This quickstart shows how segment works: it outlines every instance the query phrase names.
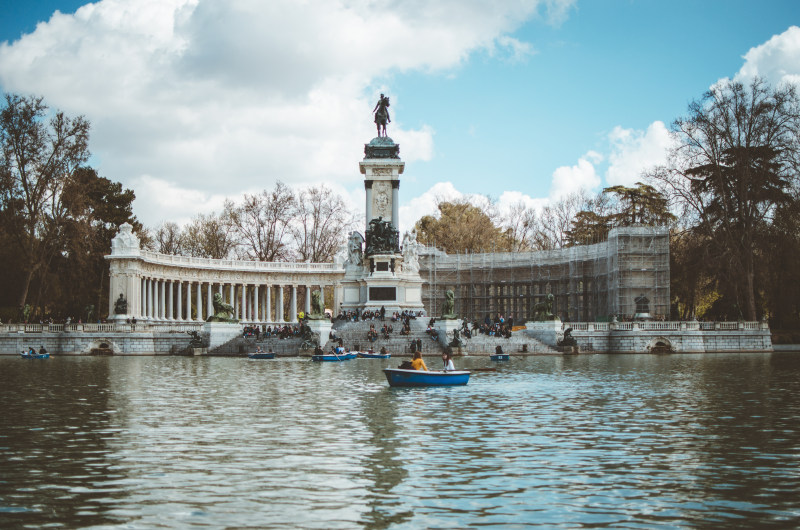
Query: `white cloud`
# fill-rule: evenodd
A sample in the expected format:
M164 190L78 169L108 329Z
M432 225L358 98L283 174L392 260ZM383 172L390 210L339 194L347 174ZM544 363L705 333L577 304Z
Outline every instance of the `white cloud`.
M518 57L531 53L530 46L507 36L543 5L548 18L559 21L572 4L572 0L532 0L510 3L463 2L459 0L397 2L258 0L213 1L209 0L104 0L79 8L73 16L57 13L31 33L12 43L0 43L0 83L5 91L41 94L51 106L88 117L93 127L91 144L100 173L135 189L138 196L136 214L146 225L161 221L166 210L156 199L158 189L198 193L207 198L270 187L278 178L290 184L337 181L357 188L360 177L353 164L363 156L363 143L375 134L368 114L386 76L407 70L435 71L457 67L477 50L497 50ZM410 130L399 120L392 123L390 132L403 146L406 162L433 157L433 129L426 125ZM181 203L178 209L185 212L207 206L203 200ZM403 101L393 98L393 108Z
M642 179L642 173L653 166L665 163L668 149L673 145L670 134L664 123L660 121L655 121L649 125L646 131L627 129L618 126L614 128L608 137L611 147L611 153L609 157L609 165L605 175L607 185L620 185L631 186Z
M771 38L766 42L750 49L744 56L745 62L734 78L738 81L746 81L758 76L766 79L775 86L782 82L790 82L800 85L800 27L791 26L784 32Z
M553 174L549 197L552 201L557 201L565 196L581 190L582 189L591 191L598 187L601 181L591 160L597 160L599 154L594 151L590 151L579 159L577 164L573 166L563 166L556 169Z

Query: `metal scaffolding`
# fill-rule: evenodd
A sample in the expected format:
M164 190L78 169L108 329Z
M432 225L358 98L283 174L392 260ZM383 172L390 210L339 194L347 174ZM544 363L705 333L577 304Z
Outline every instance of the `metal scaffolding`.
M456 312L463 317L481 320L486 316L494 317L499 314L521 323L529 318L532 305L543 300L547 294L554 294L554 312L565 321L605 321L612 317L631 318L637 313L636 300L647 300L649 313L654 319L669 316L669 233L666 227L635 226L612 229L604 242L549 251L506 253L470 253L449 255L432 247L425 247L420 254L420 274L426 282L423 286L423 303L429 315L438 315L445 290L453 289L456 296Z

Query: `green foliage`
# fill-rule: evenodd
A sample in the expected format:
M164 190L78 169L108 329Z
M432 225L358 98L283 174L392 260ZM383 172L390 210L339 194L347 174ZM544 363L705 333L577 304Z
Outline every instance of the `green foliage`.
M42 98L6 94L0 117L0 257L4 272L0 280L0 304L32 308L29 317L33 319L82 315L88 306L107 308L107 265L103 258L120 224L128 222L141 229L132 214L133 192L108 179L98 176L95 170L84 165L88 157L89 124L83 117L71 118L60 112L50 113Z
M453 202L439 202L438 207L440 214L439 218L428 215L421 218L415 225L418 239L422 244L434 246L449 253L466 252L497 252L510 250L510 243L505 231L496 225L485 210L464 200Z

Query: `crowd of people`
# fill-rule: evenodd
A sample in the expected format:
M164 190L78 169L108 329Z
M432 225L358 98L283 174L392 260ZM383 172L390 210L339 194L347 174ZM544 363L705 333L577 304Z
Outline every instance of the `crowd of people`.
M384 321L387 319L386 310L383 305L379 310L369 310L341 311L335 319L354 322L361 321L372 321L377 320ZM393 312L388 317L392 322L396 322L400 321L407 322L411 319L422 317L425 313L421 311L412 311L407 310L400 312Z
M382 339L388 340L393 332L393 326L390 324L384 324L380 329L380 335L384 338ZM370 342L374 342L379 337L379 332L376 328L374 324L370 324L370 327L367 334L367 338Z
M274 326L245 326L243 329L243 336L256 339L257 340L273 338L285 339L301 337L303 333L303 324L297 325L291 325L287 324L282 326L278 325Z

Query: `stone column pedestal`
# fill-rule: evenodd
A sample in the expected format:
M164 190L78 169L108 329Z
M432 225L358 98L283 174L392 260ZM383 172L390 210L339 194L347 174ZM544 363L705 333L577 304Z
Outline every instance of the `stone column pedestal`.
M311 331L319 336L320 340L320 345L324 350L329 338L332 325L329 319L325 319L323 320L308 320L307 324Z
M447 347L453 338L453 331L457 329L460 330L462 327L462 319L437 319L434 324L434 328L437 332L439 341L443 347Z
M559 339L563 337L562 324L561 320L557 318L555 320L538 322L530 321L526 322L525 327L526 327L525 334L538 340L551 347L555 347Z
M237 337L242 336L242 326L238 323L216 322L207 322L203 324L201 335L204 341L207 345L208 350L212 350L217 347L220 346Z

